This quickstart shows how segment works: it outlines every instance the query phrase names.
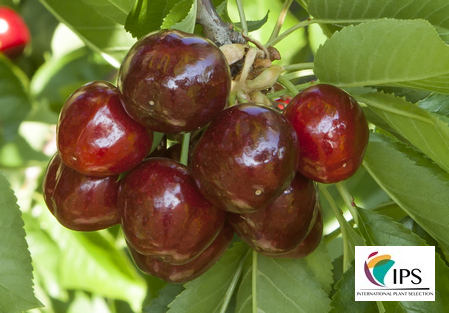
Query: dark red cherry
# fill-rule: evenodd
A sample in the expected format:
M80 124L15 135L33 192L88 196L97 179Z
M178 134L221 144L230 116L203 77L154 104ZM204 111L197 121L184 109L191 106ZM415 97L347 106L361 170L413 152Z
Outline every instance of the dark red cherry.
M368 141L369 135L368 125L361 107L350 95L337 87L331 85L319 84L306 89L293 98L284 112L284 116L291 122L297 132L300 150L300 155L298 169L301 174L315 181L326 183L334 183L347 179L353 175L361 165Z
M72 94L65 103L60 114L57 131L57 145L61 158L66 165L86 175L99 176L107 176L119 174L129 170L141 162L151 150L153 134L135 121L124 110L121 96L117 88L110 83L96 81L81 87Z
M180 265L173 265L162 261L156 258L150 256L146 256L139 253L128 244L128 247L135 263L146 274L157 277L169 283L184 283L192 280L202 275L216 263L226 251L232 241L234 232L231 226L226 223L214 241L197 257L192 261L186 264Z
M119 184L117 182L118 176L102 177L96 177L86 176L66 166L61 160L57 153L49 163L45 176L43 184L43 189L44 199L50 211L62 225L70 229L80 231L94 231L107 228L116 225L120 222L117 206L117 197Z
M305 238L298 247L287 253L278 255L270 255L270 257L279 258L290 258L294 259L299 258L303 258L310 254L317 248L321 241L323 233L323 221L320 201L318 200L316 204L316 209L317 211L315 220L311 226L311 229Z
M254 212L268 205L286 189L294 178L297 165L297 140L295 131L289 122L279 113L271 109L254 104L240 104L227 109L211 122L207 129L197 143L192 156L192 174L200 190L209 200L227 211L235 213L247 213Z
M225 57L218 47L207 39L191 34L176 30L161 30L150 34L142 38L130 49L121 66L118 81L119 88L125 97L125 106L129 114L143 125L154 131L169 133L190 132L203 127L225 107L229 96L231 85L230 71Z
M226 214L204 198L202 194L198 191L188 168L173 160L166 158L152 158L143 162L124 177L121 182L118 200L122 228L129 244L141 254L153 256L171 264L185 264L193 259L206 249L219 233L225 221Z
M313 182L298 173L288 188L270 204L265 208L253 213L243 214L228 214L227 218L240 238L246 242L251 248L260 253L269 256L273 254L280 254L288 252L294 249L303 241L307 234L313 217L316 200L316 192Z
M30 40L30 33L29 29L27 25L20 15L16 12L8 7L2 6L0 9L0 52L9 57L10 58L16 58L22 54L26 46Z

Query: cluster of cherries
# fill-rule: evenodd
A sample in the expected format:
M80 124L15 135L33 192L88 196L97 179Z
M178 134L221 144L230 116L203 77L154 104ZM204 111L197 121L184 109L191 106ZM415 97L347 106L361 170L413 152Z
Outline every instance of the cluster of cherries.
M162 30L143 37L130 49L120 68L117 87L107 82L93 82L81 87L68 98L61 111L57 129L57 152L50 162L44 180L44 197L49 209L61 224L73 230L93 231L121 224L132 258L142 271L172 283L183 283L197 277L209 269L227 251L235 231L253 250L270 257L297 258L306 256L317 247L321 239L323 228L320 204L314 182L331 183L349 178L360 166L368 140L368 127L360 106L344 91L329 85L316 85L295 96L283 112L254 103L244 103L227 107L231 86L231 76L228 63L220 49L207 39L174 30ZM174 158L171 149L150 153L153 143L153 131L169 135L189 132L197 134L187 167Z

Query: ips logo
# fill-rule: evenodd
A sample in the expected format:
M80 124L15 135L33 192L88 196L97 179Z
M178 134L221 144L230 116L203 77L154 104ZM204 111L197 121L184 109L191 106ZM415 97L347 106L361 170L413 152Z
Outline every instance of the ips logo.
M356 301L387 301L391 300L408 301L434 301L435 289L435 256L434 247L424 247L420 246L406 247L395 247L391 246L379 247L366 246L362 247L356 247L355 264L355 297Z
M395 263L392 259L390 255L381 255L377 256L378 252L377 251L370 254L364 264L365 274L368 280L373 284L377 286L384 287L386 286L384 281L386 275L391 268Z

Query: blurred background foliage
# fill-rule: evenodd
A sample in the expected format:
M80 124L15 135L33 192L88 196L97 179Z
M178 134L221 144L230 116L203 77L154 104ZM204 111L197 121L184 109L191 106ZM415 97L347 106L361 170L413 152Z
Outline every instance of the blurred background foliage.
M25 224L26 236L33 262L35 290L36 297L46 306L29 312L57 313L62 312L77 313L137 312L152 300L165 283L158 279L141 275L130 260L125 248L125 242L119 227L93 233L79 233L68 230L59 225L45 206L42 195L42 181L48 161L56 151L55 134L57 120L60 109L69 95L83 84L96 80L104 80L115 83L117 71L116 64L87 45L68 26L61 23L44 5L49 1L27 0L1 0L0 5L10 6L22 14L31 30L32 42L26 49L24 55L12 61L0 55L0 172L7 178L16 194ZM281 64L288 64L313 61L314 53L325 38L319 26L314 25L300 30L276 46L282 56ZM384 209L397 220L404 216L395 204L390 204L388 197L362 168L346 185L360 207ZM247 20L262 20L268 13L268 19L265 25L250 35L262 43L268 40L282 5L281 0L243 0ZM284 25L284 30L309 16L298 3L294 3ZM332 259L341 263L342 245L337 232L334 239L328 246ZM339 226L324 201L325 235L332 232ZM232 22L239 22L238 12L234 1L228 1L228 12ZM336 199L340 199L336 189L328 188ZM125 32L122 25L118 25L121 32ZM343 208L343 200L336 201Z

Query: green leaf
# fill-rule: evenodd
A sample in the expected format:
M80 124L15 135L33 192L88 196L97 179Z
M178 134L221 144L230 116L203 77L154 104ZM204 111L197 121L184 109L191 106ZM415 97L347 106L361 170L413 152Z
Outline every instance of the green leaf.
M29 249L33 257L34 274L39 285L44 289L46 294L61 301L67 302L69 298L67 291L61 286L60 274L58 268L61 258L60 250L56 242L54 241L46 230L42 228L40 220L36 218L29 212L24 212L22 217L25 223L25 230L27 234L27 241L29 244Z
M193 0L183 0L178 2L175 6L164 19L164 21L161 27L163 29L177 29L189 33L193 33L195 27L197 8L197 1Z
M419 107L424 109L430 112L447 117L449 117L449 96L441 94L432 94L430 95L424 99L418 102Z
M24 73L4 56L0 54L0 101L1 105L0 116L0 141L12 141L17 134L20 125L31 109L31 101L28 94L28 80Z
M247 21L247 23L248 31L251 32L255 31L259 29L264 25L265 25L268 20L269 12L269 10L263 19L259 20L253 21ZM242 25L241 22L237 22L239 23L234 23L234 26L239 29L242 29Z
M190 313L206 312L215 313L220 312L226 293L230 287L236 287L231 285L233 277L238 271L239 264L246 255L249 249L246 244L241 242L233 245L215 265L204 274L198 278L185 284L185 289L169 306L169 313Z
M449 94L449 47L438 36L435 30L429 22L422 20L403 20L383 19L371 21L354 26L349 26L336 33L318 49L315 60L315 73L321 82L347 87L374 85L386 85L432 91Z
M0 313L18 312L44 306L34 297L33 286L33 279L31 258L27 243L25 239L24 223L21 217L21 212L17 204L17 199L12 191L8 182L4 176L0 174L0 279Z
M334 283L332 271L333 267L326 245L322 241L314 252L309 255L304 259L306 263L309 268L313 273L316 281L320 283L321 287L325 292L330 293L331 291L331 285Z
M166 313L168 310L168 306L171 302L175 300L176 296L180 294L185 289L182 285L176 284L167 284L166 286L158 291L158 297L151 302L151 304L143 309L143 313Z
M373 208L373 211L375 211L380 214L385 215L391 218L396 221L398 221L403 218L408 216L395 202L391 201L383 204L375 208Z
M303 259L275 259L256 254L257 259L257 312L274 312L281 313L312 312L317 313L330 311L330 300L327 294L323 290L320 283L315 278L314 274L309 267L307 261ZM252 288L252 266L246 272L244 276L238 292L237 301L236 313L252 312L252 298L255 292Z
M394 95L378 92L355 97L357 100L366 104L392 128L401 136L428 156L435 162L444 169L449 172L449 124L415 104L408 102L403 98L395 97Z
M343 275L343 255L340 255L332 261L333 271L332 269L334 283L332 285L332 290L330 294L333 298L333 295L338 291L336 288L336 284L339 282Z
M358 209L361 220L361 230L367 240L371 245L378 246L422 246L426 245L425 240L421 238L410 230L399 223L395 222L390 218L369 210ZM387 304L388 308L392 306L398 308L405 312L445 312L449 306L449 269L445 264L437 253L435 255L435 301L402 301L395 305L391 303ZM354 294L354 288L351 293Z
M75 90L87 83L97 80L105 80L114 72L114 68L103 59L96 54L92 53L89 49L84 47L71 52L58 59L51 59L42 66L39 69L33 77L31 83L31 92L39 103L49 107L55 112L59 114L60 110L67 99Z
M106 17L94 10L82 0L72 0L68 1L52 0L40 0L47 9L61 22L65 24L84 41L87 46L96 52L101 54L110 64L117 68L119 67L121 62L128 51L135 41L128 33L124 31L123 27L110 18Z
M449 219L449 178L449 174L419 152L401 143L392 141L387 137L372 132L368 147L365 154L364 167L388 195L409 215L418 223L442 245L447 249L449 245L449 235L448 231Z
M449 29L449 19L446 18L449 14L449 7L446 0L375 0L310 0L308 7L309 13L315 18L322 20L335 20L341 23L356 21L364 21L372 19L390 18L403 19L426 19L434 25Z
M126 18L128 14L132 8L135 0L82 0L82 1L96 10L100 14L111 19L120 24L124 25Z
M368 301L355 301L355 269L353 264L347 271L343 273L342 277L337 283L335 287L337 291L333 296L331 304L333 308L331 312L334 313L357 313L361 312L368 313L379 313L378 308L376 302Z
M212 2L216 10L216 11L219 15L223 12L227 10L227 4L228 0L212 0Z
M114 246L113 241L106 231L102 232L78 232L69 230L60 225L54 217L49 212L44 203L40 203L42 212L39 217L44 224L47 225L47 230L53 240L57 243L61 253L61 258L59 266L61 285L68 289L79 289L89 291L109 298L127 300L135 310L140 307L145 295L145 283L136 271L130 259L125 255L124 251L119 250Z
M181 29L181 27L186 27L182 30L186 31L193 32L194 25L196 17L196 1L192 0L184 0L180 1L170 0L137 0L135 3L133 8L126 20L125 27L127 31L131 33L133 37L141 38L151 32L156 31L162 28L174 28Z

